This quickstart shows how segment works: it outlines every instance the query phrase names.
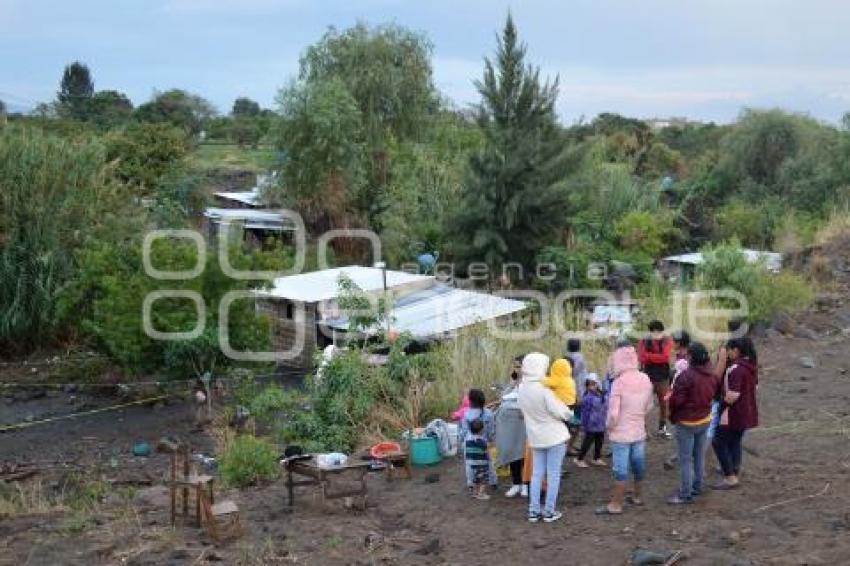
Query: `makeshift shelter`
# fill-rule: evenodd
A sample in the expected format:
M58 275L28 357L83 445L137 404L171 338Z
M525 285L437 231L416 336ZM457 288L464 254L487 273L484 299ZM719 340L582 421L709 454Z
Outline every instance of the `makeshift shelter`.
M345 274L364 292L377 298L386 291L392 294L391 328L400 333L409 333L418 341L424 342L450 337L456 330L481 322L502 318L525 309L525 303L492 295L457 289L440 283L433 277L363 266L348 266L278 278L270 289L256 291L259 308L275 318L274 346L277 351L289 350L297 342L296 333L303 332L305 348L288 364L304 367L311 366L313 352L330 344L344 341L351 331L348 317L338 307L339 276ZM367 335L377 333L379 328L367 329Z
M697 266L704 262L703 253L695 252L665 257L659 261L659 269L662 275L668 278L675 279L682 284L686 284L693 280ZM746 249L742 251L746 260L750 263L764 262L767 269L775 273L782 269L783 261L783 254L774 252Z

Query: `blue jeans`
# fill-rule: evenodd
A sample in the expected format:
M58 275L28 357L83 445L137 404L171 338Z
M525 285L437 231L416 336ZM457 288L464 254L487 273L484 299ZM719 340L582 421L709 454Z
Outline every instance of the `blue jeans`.
M698 426L687 426L678 424L676 428L676 436L678 447L678 460L680 472L680 480L679 497L687 501L702 491L704 471L704 458L707 441L707 433L710 425L706 424Z
M627 481L631 474L635 481L642 481L645 476L645 440L631 443L623 443L611 442L613 466L613 474L615 481Z
M465 474L467 487L473 487L476 474L471 462L465 460ZM488 479L490 485L495 486L498 484L498 479L496 470L492 459L490 459L487 464L488 468Z
M544 474L547 482L545 506L543 510L544 514L551 514L555 511L560 484L562 463L566 453L566 444L560 444L544 449L533 448L533 471L530 486L530 499L529 512L536 515L541 513L541 493Z
M713 439L720 420L720 409L721 405L720 401L713 401L711 405L711 420L708 426L707 434L707 438L709 441Z

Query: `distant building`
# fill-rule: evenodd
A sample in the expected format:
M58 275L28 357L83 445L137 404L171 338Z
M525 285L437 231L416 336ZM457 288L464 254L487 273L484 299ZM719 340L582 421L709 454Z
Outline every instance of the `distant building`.
M656 131L670 127L684 127L688 125L702 124L698 121L690 120L685 117L669 117L667 118L652 118L644 120L651 130Z
M683 285L693 280L697 266L704 262L704 255L699 252L663 257L659 262L659 270L666 279L675 279ZM750 263L764 261L766 268L773 273L779 272L783 265L783 254L775 252L744 249L742 251L746 260Z

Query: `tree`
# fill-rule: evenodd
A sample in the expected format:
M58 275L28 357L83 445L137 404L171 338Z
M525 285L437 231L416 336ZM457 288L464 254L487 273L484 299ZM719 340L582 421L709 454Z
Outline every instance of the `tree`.
M88 109L88 103L94 92L94 85L89 68L84 64L76 61L65 67L57 96L60 107L69 117L82 120L86 118Z
M233 120L229 131L230 135L239 147L249 147L256 148L262 136L262 131L257 119L253 119L248 117L241 117Z
M462 261L485 261L493 273L498 273L505 262L518 262L529 269L537 250L557 239L567 220L567 200L563 180L567 163L555 116L558 82L541 81L538 68L525 64L526 47L518 41L516 28L510 14L498 43L496 62L486 59L483 79L475 84L483 99L477 109L477 122L484 138L484 150L472 156L469 165L469 175L463 204L455 220L457 254Z
M183 129L190 135L194 136L200 133L206 121L213 117L216 113L214 106L208 101L201 97L179 89L173 89L161 93L157 93L152 100L138 107L134 115L137 120L147 122L168 122Z
M259 115L261 111L260 106L258 103L246 97L240 97L235 100L230 114L234 117L255 117Z
M117 161L116 174L122 181L139 186L145 194L150 193L158 184L164 176L180 164L188 152L189 148L185 132L169 124L163 123L148 124L132 122L121 130L112 132L105 138L108 158Z
M286 191L280 197L288 200L299 207L312 227L323 230L333 227L344 227L352 218L352 204L362 186L363 164L363 150L360 112L354 99L339 78L295 84L280 92L278 99L283 117L277 135L277 145L286 157L282 170L283 181Z
M133 111L133 104L125 94L114 90L97 91L91 98L88 103L87 118L99 127L103 129L109 129L124 123L128 121Z
M649 212L636 210L626 214L615 223L613 232L623 250L637 255L651 261L658 258L680 240L681 234L674 226L672 216L666 211Z
M308 84L323 83L333 80L340 81L359 109L362 133L357 137L363 140L369 159L368 163L369 183L365 186L358 205L367 214L371 227L380 230L380 196L391 174L387 148L393 140L419 139L424 132L429 119L436 110L438 101L433 83L430 56L433 47L424 36L397 25L386 25L370 28L363 23L341 32L331 27L318 43L308 48L301 60L299 78Z

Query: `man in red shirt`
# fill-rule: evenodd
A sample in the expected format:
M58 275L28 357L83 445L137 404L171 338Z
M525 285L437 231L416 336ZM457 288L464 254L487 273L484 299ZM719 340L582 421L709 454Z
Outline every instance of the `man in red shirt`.
M670 439L671 435L667 428L668 412L665 398L669 389L670 375L670 363L673 345L672 339L664 334L664 324L658 320L653 320L648 325L649 335L638 343L638 353L642 371L648 375L652 383L659 407L659 423L657 435Z

